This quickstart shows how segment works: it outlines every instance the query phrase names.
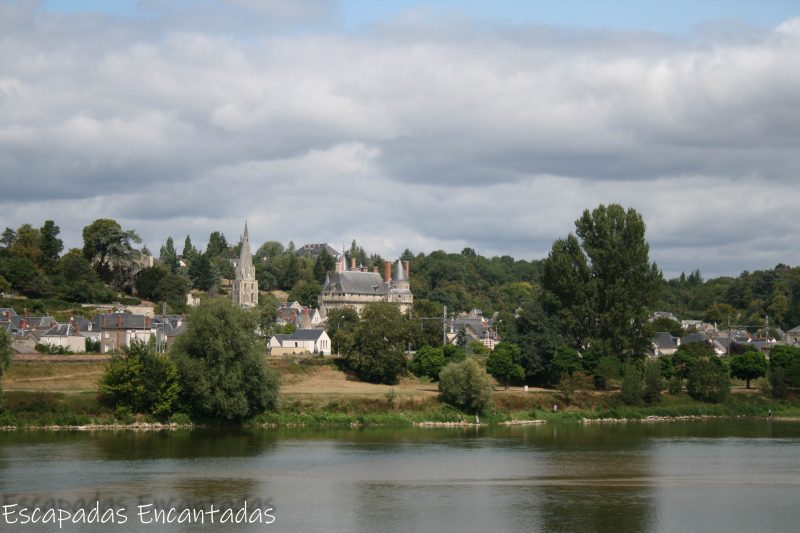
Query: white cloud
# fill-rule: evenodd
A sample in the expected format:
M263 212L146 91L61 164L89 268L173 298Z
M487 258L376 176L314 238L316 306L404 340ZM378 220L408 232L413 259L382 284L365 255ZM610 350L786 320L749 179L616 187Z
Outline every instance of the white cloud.
M386 256L441 247L456 251L470 245L482 253L542 258L553 240L566 234L582 210L613 201L637 208L645 216L653 255L669 274L698 267L709 273L733 273L781 262L800 263L790 244L797 236L795 183L800 161L800 48L796 19L738 41L709 33L685 41L651 34L490 25L461 19L448 26L410 17L349 34L315 26L332 17L330 4L233 0L226 5L209 1L204 8L229 20L176 22L177 12L162 2L143 3L156 20L39 13L27 3L4 5L0 18L15 21L0 44L0 151L0 224L10 227L51 217L78 243L81 228L99 216L113 217L138 230L154 249L170 235L180 240L189 232L197 244L218 228L234 240L247 216L254 240L361 242ZM243 12L261 21L237 34L220 30L240 26ZM291 23L313 22L308 31L278 32L274 28Z

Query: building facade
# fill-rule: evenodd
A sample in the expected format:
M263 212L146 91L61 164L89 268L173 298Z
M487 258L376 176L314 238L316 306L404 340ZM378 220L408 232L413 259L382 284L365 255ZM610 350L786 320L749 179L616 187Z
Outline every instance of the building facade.
M348 268L345 257L341 256L337 263L335 273L327 276L319 299L319 311L322 318L326 320L329 314L337 308L350 307L354 309L360 314L365 306L370 303L381 302L388 302L396 305L402 313L407 313L413 305L413 295L410 289L409 263L398 260L393 273L391 261L385 263L384 277L378 272L377 267L370 271L362 267L356 267L354 258Z

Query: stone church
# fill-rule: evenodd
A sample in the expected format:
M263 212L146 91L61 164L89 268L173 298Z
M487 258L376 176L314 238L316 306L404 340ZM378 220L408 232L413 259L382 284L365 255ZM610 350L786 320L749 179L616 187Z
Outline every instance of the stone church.
M235 278L232 284L232 289L231 293L234 304L247 308L257 307L258 302L259 292L250 247L247 223L245 223L244 231L239 260L236 264L235 269Z
M386 260L383 278L376 267L371 272L363 267L357 267L353 258L349 269L343 254L337 263L335 272L331 275L327 276L319 299L319 310L323 320L327 319L328 315L336 309L343 307L352 307L360 314L366 304L376 302L388 302L397 305L402 313L407 313L413 305L413 295L410 289L409 263L398 260L392 273L392 263Z

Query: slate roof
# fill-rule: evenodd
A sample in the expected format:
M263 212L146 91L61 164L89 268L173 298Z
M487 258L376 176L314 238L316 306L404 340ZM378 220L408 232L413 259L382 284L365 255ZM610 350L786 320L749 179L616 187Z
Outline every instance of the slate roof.
M341 254L328 243L310 243L304 245L297 250L297 255L305 256L318 257L324 248L333 258L338 258Z
M292 333L293 334L283 335L283 340L311 341L315 341L319 339L325 331L322 329L299 329Z
M383 279L379 273L371 272L349 271L335 273L323 289L322 293L340 293L362 295L384 295L388 294L388 289Z
M119 329L149 329L152 327L147 324L147 318L143 315L124 313L112 313L110 314L104 314L96 315L93 321L93 325L96 330L110 329L114 330Z
M59 337L74 336L80 336L74 325L66 324L59 324L46 331L42 336L54 337L55 336Z
M51 316L33 317L26 317L19 315L10 315L10 321L15 329L21 329L22 321L25 320L25 329L44 331L46 331L59 323Z
M668 349L677 348L677 338L672 336L669 332L658 332L654 339L654 343L661 349Z
M706 342L708 339L705 333L694 333L684 336L681 340L681 344L685 344L695 342Z
M5 317L7 312L9 316L16 316L17 314L13 308L0 308L0 317ZM800 326L797 327L800 328Z

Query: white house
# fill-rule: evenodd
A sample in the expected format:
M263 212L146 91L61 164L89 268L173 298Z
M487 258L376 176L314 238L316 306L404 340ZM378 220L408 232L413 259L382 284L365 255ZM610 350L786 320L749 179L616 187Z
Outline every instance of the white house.
M331 355L331 340L325 330L321 329L300 329L291 334L276 334L271 337L268 344L269 353L274 356L292 354L314 354Z

